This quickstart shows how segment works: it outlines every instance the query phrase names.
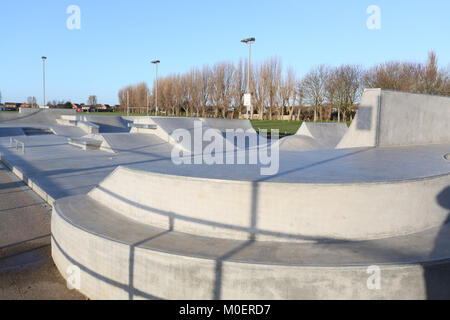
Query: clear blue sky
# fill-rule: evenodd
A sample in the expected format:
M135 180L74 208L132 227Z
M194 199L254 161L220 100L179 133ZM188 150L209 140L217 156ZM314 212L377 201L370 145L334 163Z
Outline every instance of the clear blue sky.
M4 101L25 101L28 96L35 96L42 102L41 55L47 55L47 100L70 100L74 102L86 102L89 95L96 94L101 103L117 104L117 92L120 87L142 81L153 82L154 68L148 61L155 58L161 59L160 75L189 70L193 66L200 66L225 60L238 61L240 57L246 57L246 47L239 42L242 38L252 36L257 38L253 53L253 61L260 61L275 55L281 58L284 66L293 65L299 77L316 64L338 65L344 62L366 66L392 59L414 61L426 60L428 50L435 49L440 59L440 64L446 66L450 63L450 1L446 0L382 0L314 0L225 0L167 0L163 1L143 0L15 0L0 2L0 88ZM382 30L368 30L366 26L367 15L366 10L369 5L377 5L381 8ZM66 28L67 7L73 4L81 8L81 30L70 30Z

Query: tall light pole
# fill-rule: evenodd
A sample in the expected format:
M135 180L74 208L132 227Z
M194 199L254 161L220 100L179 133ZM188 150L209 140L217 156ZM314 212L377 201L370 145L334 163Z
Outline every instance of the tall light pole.
M42 56L43 70L43 107L47 106L46 105L46 100L45 83L45 62L47 58L48 57Z
M251 101L250 82L250 76L251 56L251 47L252 43L254 43L256 39L254 38L247 38L240 41L248 45L248 64L247 83L246 94L244 98L244 106L246 106L247 110L247 119L249 119L250 118L249 113L249 108L250 106L252 118L253 116L253 109Z
M153 64L155 64L156 68L155 80L156 84L155 93L155 105L156 117L158 114L158 65L160 62L159 60L155 60L150 62Z

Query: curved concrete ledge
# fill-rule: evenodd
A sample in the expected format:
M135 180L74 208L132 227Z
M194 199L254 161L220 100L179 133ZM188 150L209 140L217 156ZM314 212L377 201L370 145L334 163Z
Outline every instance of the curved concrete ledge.
M414 233L442 225L446 221L448 210L438 204L438 196L450 183L450 174L427 179L380 183L314 184L290 183L254 182L208 179L166 175L123 167L119 167L98 186L89 193L89 197L120 213L129 218L145 224L186 233L211 237L238 239L250 239L278 241L292 240L303 241L311 241L323 239L360 240L381 238Z
M399 299L450 298L448 293L450 263L449 226L410 236L362 242L342 242L315 244L278 243L228 240L207 238L166 231L134 222L96 202L85 197L75 197L58 200L55 204L52 220L52 253L54 261L63 276L67 277L66 269L73 264L81 269L81 292L92 299ZM367 288L369 266L379 266L381 274L381 290L371 290ZM88 204L90 211L80 210L79 203Z

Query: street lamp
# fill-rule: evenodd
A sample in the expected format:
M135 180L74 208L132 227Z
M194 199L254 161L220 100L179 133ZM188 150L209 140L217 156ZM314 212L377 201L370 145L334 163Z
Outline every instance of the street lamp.
M46 105L46 101L45 84L45 62L47 58L48 57L42 56L43 70L43 107L47 106Z
M150 62L153 64L155 64L156 68L155 80L156 84L155 95L155 103L156 117L158 114L158 65L160 62L159 60L155 60Z
M253 110L251 102L250 81L250 75L251 55L251 47L252 43L254 43L256 39L254 38L247 38L240 41L248 45L249 54L248 52L248 65L247 84L246 93L244 97L244 106L246 106L247 110L247 119L249 119L250 118L249 113L249 108L250 106L252 118L253 116Z

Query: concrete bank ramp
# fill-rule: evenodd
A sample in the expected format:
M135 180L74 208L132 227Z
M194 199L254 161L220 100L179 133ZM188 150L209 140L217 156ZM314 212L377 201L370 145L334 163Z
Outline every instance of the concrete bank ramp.
M415 145L441 144L450 142L450 97L416 94L377 89L366 89L363 94L358 112L348 132L337 146L338 149L348 148L367 147L410 146Z
M330 149L334 148L320 141L310 137L301 135L294 135L287 137L283 138L278 142L280 151L308 151L319 150Z
M46 125L56 125L56 119L60 118L63 115L75 115L75 111L68 109L38 109L20 108L19 112L0 112L0 125L12 125L23 124Z
M150 118L146 117L142 119L137 119L133 122L136 124L152 124L156 125L156 129L150 131L162 140L170 143L186 153L197 154L201 152L210 142L206 141L202 141L202 150L194 150L195 140L196 137L202 139L205 133L209 129L215 129L217 132L217 137L223 145L224 151L227 147L229 149L227 150L234 149L234 145L227 141L224 137L220 129L208 127L200 118L153 117ZM173 133L180 129L184 130L189 137L189 139L185 139L181 138L177 140L172 137Z
M135 152L144 152L156 148L163 147L168 145L167 141L162 140L162 139L155 135L144 134L134 133L108 133L104 134L93 134L85 136L92 139L101 140L102 142L100 150L112 153Z
M82 121L90 122L98 126L99 126L99 133L109 133L128 132L130 131L125 120L124 120L119 116L111 116L107 115L103 116L94 116L90 115L88 116L81 116Z
M336 146L347 132L349 127L344 123L325 123L303 122L296 135L307 136L319 141L324 144L331 146L333 148Z
M303 124L295 135L284 138L279 141L280 150L285 151L306 151L328 149L334 149L349 129L345 123L327 123L307 122L303 122Z

